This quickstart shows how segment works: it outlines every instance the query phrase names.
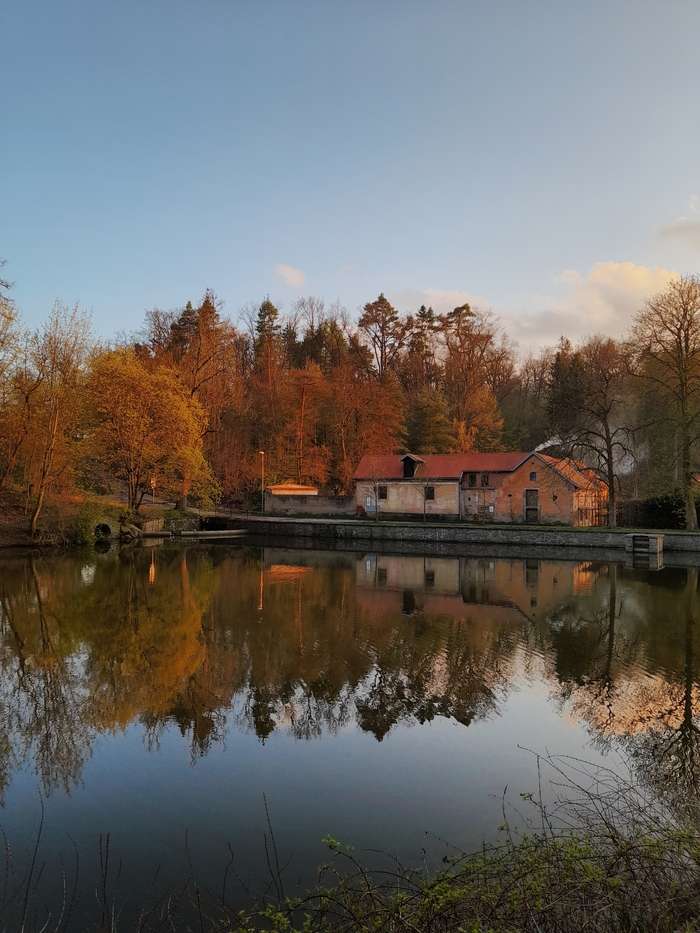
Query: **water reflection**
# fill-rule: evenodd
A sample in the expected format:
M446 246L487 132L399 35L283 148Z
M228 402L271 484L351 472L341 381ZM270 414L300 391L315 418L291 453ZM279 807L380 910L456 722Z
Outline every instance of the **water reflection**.
M609 563L378 554L349 554L273 549L192 548L167 548L0 560L0 790L24 765L34 767L46 795L59 788L69 791L79 780L97 738L140 723L147 749L157 749L165 731L175 726L187 740L192 763L223 741L229 729L253 732L263 743L277 730L305 741L355 728L381 741L399 725L422 724L443 716L465 727L497 717L522 678L543 685L562 717L584 724L599 749L622 748L630 754L643 780L681 800L700 792L700 730L698 724L698 570L667 568L651 573ZM522 742L541 747L544 738L534 724Z

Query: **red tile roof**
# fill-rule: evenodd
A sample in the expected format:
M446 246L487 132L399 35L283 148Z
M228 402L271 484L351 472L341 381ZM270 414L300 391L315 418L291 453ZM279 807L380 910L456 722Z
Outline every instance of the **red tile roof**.
M537 456L547 463L579 489L593 489L606 486L595 471L578 461L567 458L558 458L538 452Z
M532 455L526 452L468 452L450 454L424 455L418 459L415 476L421 478L459 480L463 472L512 472ZM363 456L354 474L354 479L403 479L402 455L367 455Z

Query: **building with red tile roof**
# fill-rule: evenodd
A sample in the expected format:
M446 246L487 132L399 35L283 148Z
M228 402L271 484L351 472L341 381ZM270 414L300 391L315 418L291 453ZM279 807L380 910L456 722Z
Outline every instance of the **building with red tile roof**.
M599 524L606 519L607 488L596 472L578 461L553 457L545 454L513 451L509 452L473 452L421 455L406 453L363 456L355 472L355 504L359 513L448 518L497 522L560 523L574 525Z

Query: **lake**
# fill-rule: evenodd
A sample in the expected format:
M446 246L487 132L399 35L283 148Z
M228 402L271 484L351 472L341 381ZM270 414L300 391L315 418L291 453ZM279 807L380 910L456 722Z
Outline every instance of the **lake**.
M439 860L450 847L469 849L498 838L505 788L509 797L538 791L535 752L574 756L618 769L673 801L699 794L700 780L698 570L679 566L648 571L606 561L377 553L216 544L0 557L0 817L11 852L9 889L22 889L43 812L39 854L33 876L42 905L61 897L62 875L78 876L74 926L93 903L108 844L107 885L126 916L192 872L220 891L227 864L226 901L240 905L270 889L271 826L288 894L314 882L316 866L329 856L321 839L330 835L358 850L385 850L410 865Z

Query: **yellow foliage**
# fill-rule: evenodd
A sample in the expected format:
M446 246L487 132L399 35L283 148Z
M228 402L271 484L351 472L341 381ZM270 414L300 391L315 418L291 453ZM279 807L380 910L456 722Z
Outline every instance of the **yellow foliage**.
M89 435L89 453L93 459L103 464L111 474L126 483L130 508L137 508L154 476L160 490L175 490L185 476L194 482L207 481L211 478L203 455L202 438L205 427L205 415L199 403L188 394L172 370L162 367L152 370L147 369L131 348L99 353L93 360L89 384L92 423Z

